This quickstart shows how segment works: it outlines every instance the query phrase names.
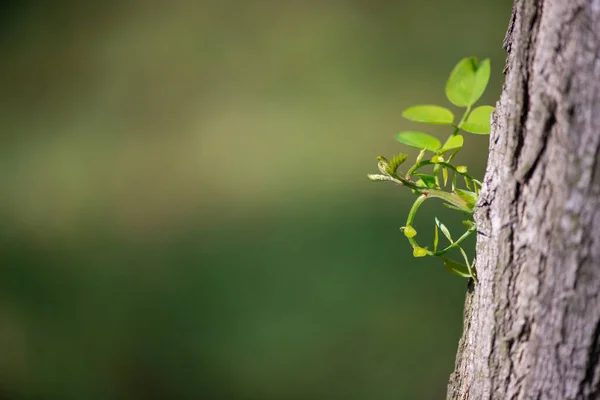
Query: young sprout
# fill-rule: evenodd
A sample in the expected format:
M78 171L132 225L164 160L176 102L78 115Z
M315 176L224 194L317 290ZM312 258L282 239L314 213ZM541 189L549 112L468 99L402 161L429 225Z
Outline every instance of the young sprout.
M378 157L378 167L380 174L367 175L373 181L390 181L409 188L418 196L409 212L406 224L401 229L412 247L414 257L436 256L440 258L448 271L458 276L472 279L477 282L474 258L471 262L461 245L477 229L473 215L481 187L481 182L467 174L468 168L464 165L455 166L452 161L462 148L464 140L461 131L474 134L489 134L491 129L491 114L495 108L488 106L480 106L473 108L484 92L490 77L490 60L486 59L480 62L474 57L460 60L451 73L446 83L445 90L446 96L453 105L465 109L458 123L452 111L444 107L436 105L418 105L407 108L402 113L403 117L414 122L449 126L451 131L443 144L439 139L427 133L419 131L404 131L397 134L396 139L402 144L419 149L420 152L414 164L403 175L397 170L407 159L407 154L398 154L389 161L383 157ZM468 217L463 223L467 229L455 240L447 227L435 218L433 250L420 246L415 239L417 232L413 225L418 209L424 201L433 198L441 199L447 207L462 213ZM444 255L453 250L459 252L464 260L464 264L448 258ZM439 230L449 243L446 247L439 248ZM464 189L457 187L458 183L464 181Z

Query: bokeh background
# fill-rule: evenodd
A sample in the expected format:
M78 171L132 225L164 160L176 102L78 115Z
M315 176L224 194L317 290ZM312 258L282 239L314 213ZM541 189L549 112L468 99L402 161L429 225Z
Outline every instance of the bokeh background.
M413 195L406 189L368 182L365 174L377 172L375 156L404 151L392 136L400 130L418 127L400 117L402 108L423 102L449 106L443 94L446 77L460 57L492 58L492 79L483 103L493 104L500 93L504 55L501 45L510 15L509 0L154 1L53 1L11 0L0 5L0 219L0 399L136 399L328 400L443 399L461 331L465 281L448 274L437 260L415 259L400 231ZM472 135L459 159L476 175L483 176L488 137ZM425 204L417 226L424 244L436 212L449 225L460 221L442 206ZM429 129L443 138L444 129Z

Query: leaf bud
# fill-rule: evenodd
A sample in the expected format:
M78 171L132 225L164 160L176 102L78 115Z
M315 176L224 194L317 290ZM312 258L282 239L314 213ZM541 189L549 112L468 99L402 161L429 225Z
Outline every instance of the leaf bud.
M423 257L427 256L427 250L424 248L418 246L414 246L413 251L413 256L416 257Z
M403 227L403 231L404 235L408 238L412 238L412 237L416 236L417 232L412 226L408 225L408 226Z
M390 177L386 175L374 174L368 174L367 177L369 180L374 181L389 181L390 179Z
M385 157L381 156L377 157L379 161L378 163L378 167L379 171L383 174L390 174L391 170L389 166L389 162L388 161Z

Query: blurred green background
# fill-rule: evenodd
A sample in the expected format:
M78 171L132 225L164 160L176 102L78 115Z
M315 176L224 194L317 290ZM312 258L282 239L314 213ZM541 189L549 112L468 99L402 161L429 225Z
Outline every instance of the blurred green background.
M406 189L368 182L365 174L376 172L376 156L403 151L392 134L417 126L400 118L401 109L418 102L448 105L443 88L450 69L464 56L491 57L493 70L491 84L483 102L493 105L500 92L504 54L500 46L511 14L509 0L194 1L12 1L4 2L0 14L0 174L3 189L0 198L0 399L123 399L358 400L443 398L461 330L465 281L447 274L438 260L416 259L400 231L413 195ZM472 135L459 159L477 176L483 176L488 137ZM436 213L449 224L457 223L449 210L427 203L418 217L425 237Z

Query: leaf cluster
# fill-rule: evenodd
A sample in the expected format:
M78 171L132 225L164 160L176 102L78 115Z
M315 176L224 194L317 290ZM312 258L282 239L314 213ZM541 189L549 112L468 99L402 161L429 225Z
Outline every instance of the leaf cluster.
M481 185L480 181L468 175L466 166L452 164L453 160L463 147L464 137L461 132L482 135L489 134L491 129L491 117L494 107L486 105L474 107L486 89L491 71L489 58L480 62L474 57L461 59L450 74L445 87L446 96L453 105L464 109L461 118L457 120L451 109L437 105L416 105L403 110L402 117L415 122L438 125L446 125L452 128L451 132L443 143L436 137L423 131L402 131L396 135L396 140L405 145L421 150L414 164L403 174L398 171L408 158L406 154L401 153L388 160L382 156L378 157L378 167L380 174L367 175L372 181L390 181L409 188L418 196L409 212L406 224L401 229L411 245L414 257L435 256L440 257L446 269L456 275L476 280L475 260L471 261L460 244L477 229L473 216ZM433 245L429 248L420 246L415 239L417 233L413 223L417 212L422 203L429 198L439 198L447 207L464 213L466 231L455 240L446 226L435 217ZM445 254L452 250L457 250L463 256L464 264L447 258ZM449 243L445 248L438 249L440 231ZM459 182L465 187L458 188Z

